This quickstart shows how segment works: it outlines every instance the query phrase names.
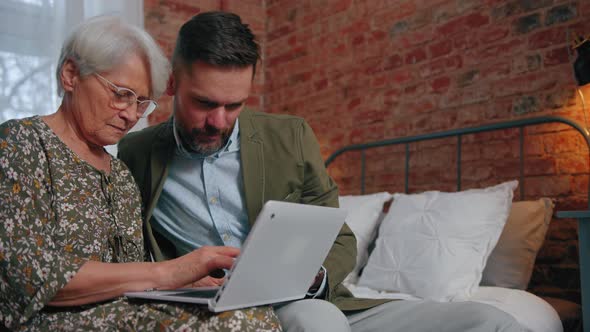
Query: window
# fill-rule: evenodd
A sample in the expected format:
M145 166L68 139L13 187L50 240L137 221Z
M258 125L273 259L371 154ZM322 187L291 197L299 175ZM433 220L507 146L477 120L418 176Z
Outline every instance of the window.
M116 14L133 24L143 27L143 0L33 0L0 0L0 123L10 119L28 117L34 115L50 114L56 111L61 101L57 94L55 71L61 46L68 33L80 22L86 18L103 14ZM138 126L145 126L145 122Z

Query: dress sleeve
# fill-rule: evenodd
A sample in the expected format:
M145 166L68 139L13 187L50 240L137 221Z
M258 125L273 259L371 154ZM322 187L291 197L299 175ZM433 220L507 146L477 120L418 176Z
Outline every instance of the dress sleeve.
M85 261L68 253L57 246L53 239L53 234L59 232L60 222L56 220L52 209L51 188L51 181L48 168L47 154L30 122L24 121L20 122L12 121L0 125L0 289L0 320L8 329L15 329L25 324L52 299L59 290L64 287L84 263Z

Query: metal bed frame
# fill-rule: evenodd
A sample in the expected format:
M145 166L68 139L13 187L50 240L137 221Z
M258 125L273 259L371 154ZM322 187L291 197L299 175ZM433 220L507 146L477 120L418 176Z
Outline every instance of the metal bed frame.
M394 145L405 145L404 189L408 194L409 186L409 163L411 155L409 147L411 143L452 137L456 137L457 192L461 190L461 161L462 137L466 135L515 128L519 128L519 179L520 197L524 197L524 144L525 138L524 131L525 127L544 124L557 123L565 124L574 129L581 134L590 152L590 133L586 128L573 120L557 116L543 116L496 123L474 127L455 129L432 133L376 141L346 146L337 150L329 156L325 163L327 167L339 156L347 152L360 151L361 157L361 179L360 183L361 194L365 194L366 158L365 151L369 149ZM590 199L588 199L588 211L561 211L556 213L558 218L570 218L577 219L578 225L579 256L582 308L582 321L586 323L583 331L590 331ZM590 183L589 181L588 196L590 198Z

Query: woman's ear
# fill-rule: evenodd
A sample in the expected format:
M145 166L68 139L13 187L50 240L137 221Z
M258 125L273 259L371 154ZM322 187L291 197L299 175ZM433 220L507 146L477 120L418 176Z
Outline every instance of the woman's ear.
M73 91L78 82L79 78L79 71L77 66L72 60L68 59L63 65L61 70L60 77L63 88L65 92L69 92Z
M174 73L171 73L167 82L167 86L165 92L168 96L174 96L176 88L176 84L174 76Z

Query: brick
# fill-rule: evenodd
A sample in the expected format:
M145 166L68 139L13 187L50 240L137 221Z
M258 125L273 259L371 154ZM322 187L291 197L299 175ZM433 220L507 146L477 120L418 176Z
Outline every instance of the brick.
M581 141L581 136L577 133L570 131L571 132L548 135L543 136L543 141L545 145L545 149L548 154L555 154L572 152L576 152L579 145Z
M434 79L430 85L432 93L439 93L437 94L443 93L449 90L449 88L451 85L451 80L449 77L445 76L446 77L439 77Z
M419 70L419 75L423 78L434 76L447 72L453 71L459 69L463 67L463 58L459 55L456 55L437 59L423 66Z
M500 20L514 15L520 13L521 9L516 1L511 1L507 3L502 5L503 6L494 7L491 12L491 15L494 20Z
M421 113L430 112L436 110L436 106L431 96L426 96L421 99L415 100L413 100L403 105L402 104L402 108L409 110L413 113Z
M331 4L329 11L332 13L337 13L348 10L351 6L352 2L352 0L339 0Z
M478 39L479 39L484 43L490 43L498 41L503 39L509 35L510 31L507 27L503 26L492 26L491 28L485 29L479 33Z
M481 159L481 147L480 145L468 144L463 144L462 147L461 158L462 162L476 161Z
M567 195L571 193L570 182L570 176L543 176L541 177L535 177L527 178L526 185L527 190L529 195L533 195L537 197L549 197Z
M410 70L398 70L392 74L392 78L393 82L398 83L405 83L413 79L414 76Z
M432 59L440 57L448 54L452 51L452 47L453 43L449 40L444 40L437 42L430 45L429 48L430 54Z
M339 33L344 36L358 33L359 32L363 32L369 30L370 30L370 25L368 21L369 20L362 19L361 19L353 21L346 26L341 29Z
M513 72L519 74L538 70L541 66L541 56L538 54L531 54L529 55L519 56L515 56L512 61L512 68Z
M550 6L553 4L553 0L518 0L518 2L522 9L526 12L531 11Z
M409 30L409 25L407 21L401 21L394 23L389 30L389 34L390 38L394 39L405 33Z
M549 67L562 64L569 63L569 57L568 48L566 47L561 47L563 48L559 48L548 51L545 55L544 62L545 67Z
M543 144L542 140L538 137L525 137L525 143L523 149L525 156L525 158L528 163L529 157L537 157L545 154L544 144Z
M502 162L510 162L509 166L513 168L518 172L518 168L512 167L512 162L516 163L519 156L519 146L517 140L496 140L492 141L488 141L485 146L482 150L482 159L484 160L497 161L500 166Z
M487 89L483 89L465 89L451 90L445 95L441 99L440 106L443 108L447 108L468 105L483 102L489 100L491 97L491 95Z
M527 93L551 89L556 86L558 81L557 77L539 73L539 74L536 73L499 81L493 83L494 96L507 96L517 94Z
M387 57L384 64L383 69L387 71L397 68L403 65L404 62L402 57L398 54L394 54L394 55Z
M540 104L536 96L523 96L517 98L513 103L512 112L517 115L522 115L526 114L540 111Z
M457 80L457 86L461 88L472 84L479 78L479 70L474 69L466 72L458 76L456 82Z
M365 43L365 39L364 35L357 35L352 38L351 43L353 47L357 47Z
M572 190L576 193L575 195L579 197L583 200L585 200L588 194L589 182L590 180L588 176L587 170L587 166L588 154L575 156L573 157L578 159L573 159L569 165L564 165L563 169L558 170L563 173L567 173L571 172L572 176Z
M550 175L555 174L557 169L557 163L555 158L549 157L545 157L543 158L526 158L525 162L527 166L524 171L524 176L531 176Z
M588 155L582 156L576 155L568 158L559 158L557 161L557 171L561 174L586 174L588 171ZM586 180L581 186L586 192L588 189L588 184Z
M566 30L560 27L542 31L533 34L529 36L528 41L530 50L535 50L557 45L564 44L566 40Z
M374 15L372 23L377 26L382 26L398 21L415 13L416 9L416 5L415 1L406 1L401 4L397 5L393 8L381 11Z
M571 104L575 103L576 95L574 89L570 88L561 87L556 91L551 91L546 94L544 106L551 109L559 109Z
M355 125L360 126L382 123L386 115L386 112L382 110L362 110L353 117L353 122L354 120Z
M427 55L424 49L423 48L419 48L408 52L405 56L405 63L408 64L414 64L419 63L427 59Z
M291 61L300 57L307 55L307 50L303 47L299 47L295 49L286 53L284 53L278 56L273 57L268 60L268 64L269 66L273 66L281 64L283 64L286 62Z
M404 88L404 97L408 97L414 95L423 95L426 91L425 84L424 82L420 82L420 83L408 86Z
M534 30L541 26L541 18L540 14L536 13L519 18L515 21L513 25L515 33L520 34L524 34Z
M182 13L185 15L190 15L192 16L198 14L201 10L200 6L190 5L183 2L182 1L168 0L165 5L172 12L178 13Z
M372 89L373 88L377 88L385 86L385 85L388 81L388 79L387 75L378 75L380 76L373 77L370 85Z
M286 26L282 26L279 28L269 32L267 35L267 41L271 42L279 38L284 37L295 31L295 27L291 25L284 25Z
M465 31L467 32L456 34L452 39L452 44L454 48L458 51L463 51L479 47L482 42L479 36L470 31Z
M550 26L556 24L567 22L577 17L577 9L575 4L566 4L558 6L549 9L546 15L545 24L546 26Z
M478 28L485 25L489 23L489 17L480 13L473 13L452 20L449 22L437 28L437 32L444 36L449 36L459 32L471 29Z
M480 70L481 74L480 75L482 79L491 80L497 80L502 79L508 77L511 73L511 63L507 60L502 60L501 62L497 62L490 64L490 66L485 67Z
M380 30L373 30L371 31L370 32L370 36L369 40L372 41L380 41L384 39L387 35L388 34L384 31Z
M314 87L316 91L321 91L325 89L328 85L328 81L327 79L324 79L317 81L314 83Z
M477 182L489 179L493 176L493 167L487 165L483 165L471 166L468 164L462 165L462 180L469 181L477 181Z
M413 31L403 34L397 38L392 39L398 48L408 48L413 47L424 44L434 39L432 28L427 27L422 29Z
M491 16L496 20L501 20L510 17L550 6L554 2L551 0L513 0L493 8Z

